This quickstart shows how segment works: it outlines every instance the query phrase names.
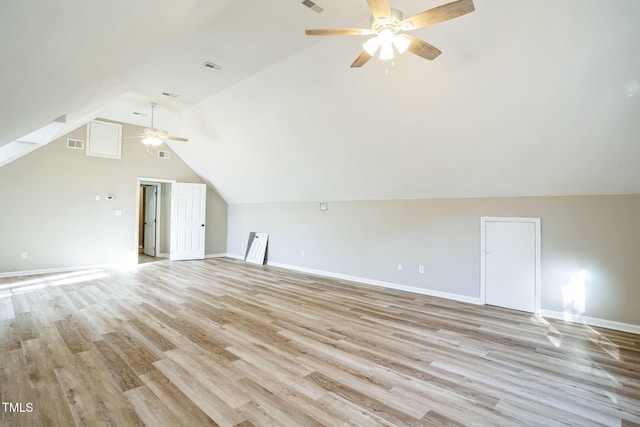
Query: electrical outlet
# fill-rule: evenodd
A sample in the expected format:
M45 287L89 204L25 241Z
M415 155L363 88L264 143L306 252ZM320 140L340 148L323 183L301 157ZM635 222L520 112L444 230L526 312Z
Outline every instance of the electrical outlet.
M403 265L400 263L397 264L397 269L398 271L402 271L403 269Z
M22 252L21 255L21 259L24 260L28 259L28 253L26 252Z
M305 253L303 249L300 253L300 257L303 258L305 257Z
M424 266L420 265L418 269L419 274L424 274Z

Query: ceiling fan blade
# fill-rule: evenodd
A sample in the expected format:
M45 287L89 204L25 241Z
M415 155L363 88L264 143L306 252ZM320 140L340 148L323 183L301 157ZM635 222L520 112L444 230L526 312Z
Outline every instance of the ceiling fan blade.
M374 34L374 31L370 29L346 28L341 29L309 29L305 30L305 35L335 36L360 35L367 35Z
M188 140L187 138L177 137L168 135L162 138L164 139L173 141L184 142L188 142Z
M355 61L351 64L351 68L356 68L361 67L373 57L368 53L366 51L362 51Z
M390 6L388 0L367 0L370 9L372 14L375 19L384 18L389 18L391 15L391 11Z
M428 43L418 38L411 36L407 34L402 34L411 40L411 44L409 45L408 50L412 53L426 59L430 60L434 59L441 54L440 50Z
M433 8L420 13L401 21L399 25L402 29L405 24L411 24L410 29L422 28L428 26L449 20L474 11L475 9L473 2L473 0L460 0Z

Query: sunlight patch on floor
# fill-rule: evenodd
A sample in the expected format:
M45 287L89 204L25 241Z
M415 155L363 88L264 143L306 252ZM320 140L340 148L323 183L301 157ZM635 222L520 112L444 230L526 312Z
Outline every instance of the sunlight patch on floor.
M586 326L587 330L589 333L589 340L597 345L611 357L617 361L620 361L620 350L618 345L614 343L610 340L591 327Z
M51 276L43 276L28 280L14 282L0 285L0 298L4 298L12 296L26 293L49 287L62 286L72 284L82 283L109 277L109 275L101 269L93 269L89 270L82 270L68 273L49 275Z

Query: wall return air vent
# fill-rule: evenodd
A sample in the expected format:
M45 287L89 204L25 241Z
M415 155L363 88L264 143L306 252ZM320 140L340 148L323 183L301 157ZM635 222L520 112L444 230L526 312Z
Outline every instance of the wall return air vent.
M170 159L170 152L168 151L158 151L158 158L165 159Z
M81 150L84 149L84 142L83 140L75 139L67 139L66 147L68 148L77 149Z

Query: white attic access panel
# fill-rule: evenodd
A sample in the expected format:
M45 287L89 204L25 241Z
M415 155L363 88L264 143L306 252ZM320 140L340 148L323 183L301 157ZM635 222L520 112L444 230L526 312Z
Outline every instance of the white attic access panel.
M120 124L98 121L91 121L87 126L87 134L86 155L106 158L121 159L122 124Z

